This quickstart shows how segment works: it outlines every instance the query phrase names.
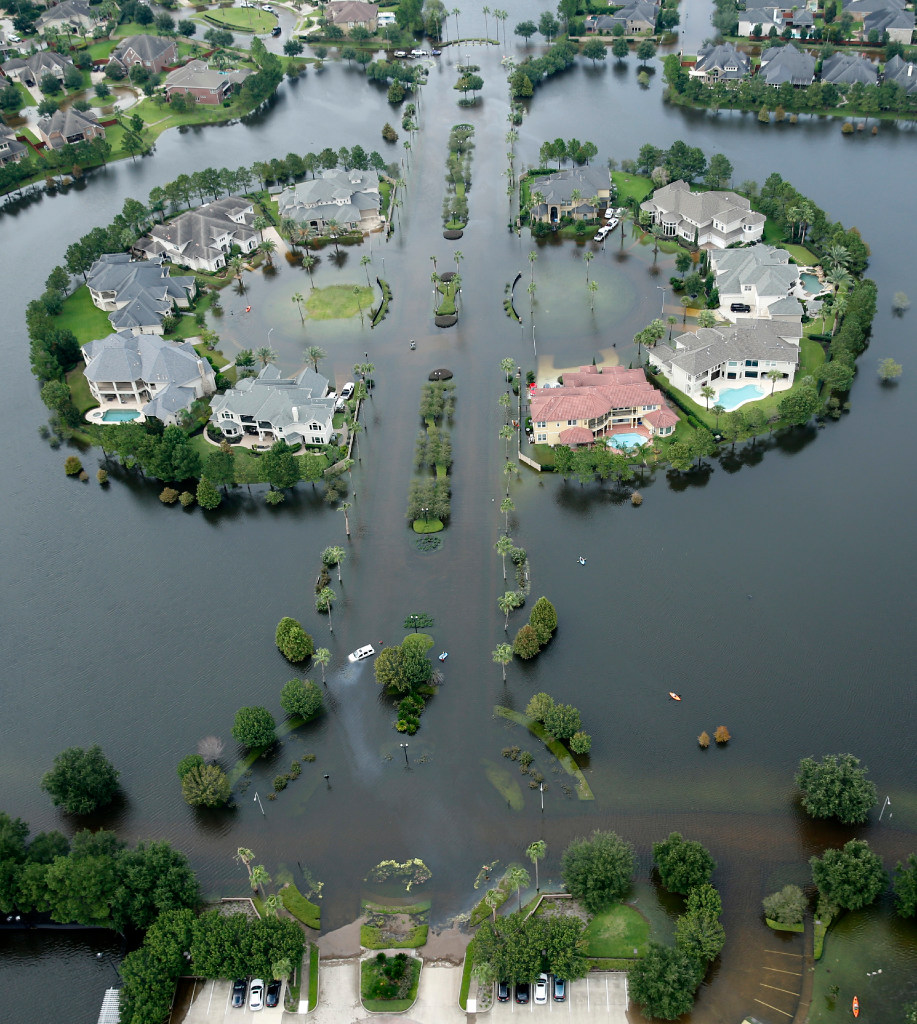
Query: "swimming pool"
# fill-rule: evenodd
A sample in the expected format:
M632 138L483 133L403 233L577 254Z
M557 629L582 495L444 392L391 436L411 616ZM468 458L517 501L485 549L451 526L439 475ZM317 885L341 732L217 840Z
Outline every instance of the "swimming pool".
M620 448L631 448L645 445L648 439L642 435L637 433L617 433L612 436L611 441L614 446Z
M757 385L749 384L740 388L730 389L720 391L717 401L726 411L731 411L748 402L758 400L764 397L764 392Z
M126 422L134 420L138 418L140 414L134 410L114 410L110 409L105 411L102 417L102 422L113 423Z
M813 295L817 295L824 290L824 285L821 283L816 275L808 273L802 273L800 279L801 283L804 289L809 293Z

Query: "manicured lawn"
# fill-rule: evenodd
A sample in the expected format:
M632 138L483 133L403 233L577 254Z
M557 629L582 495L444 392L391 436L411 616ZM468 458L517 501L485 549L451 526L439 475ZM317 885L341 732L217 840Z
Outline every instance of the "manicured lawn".
M97 407L99 403L94 399L89 389L88 383L84 375L85 365L81 360L74 369L67 374L66 381L70 387L73 402L79 411L84 414L90 409Z
M259 9L247 8L226 8L222 9L212 9L203 16L203 20L210 24L236 31L240 31L265 34L269 33L277 22L277 18L273 15Z
M470 988L474 958L474 940L473 938L466 948L459 999L460 1008L464 1011L466 1008L468 995Z
M587 927L584 936L586 943L586 955L590 957L609 957L616 958L633 957L635 948L638 956L642 956L645 952L650 930L648 921L634 907L624 904L618 904L596 915Z
M309 1005L311 1009L317 1006L318 996L319 966L320 954L318 945L310 942L309 1000Z
M817 256L804 246L790 243L783 243L782 246L799 265L809 266L817 264L819 260Z
M323 288L312 288L305 306L311 319L320 320L349 318L358 314L362 305L363 312L369 312L374 297L372 288L356 285L334 285Z
M445 527L440 519L430 519L428 520L415 520L412 525L415 533L420 534L431 534L439 532Z
M148 127L144 134L145 139L155 139L160 134L170 128L187 125L218 123L239 117L249 112L248 108L237 100L233 100L227 108L222 105L197 104L192 111L185 113L173 113L167 103L158 103L152 99L146 99L131 109L130 114L137 113L144 119Z
M616 205L624 205L626 200L633 199L640 203L653 191L653 184L651 179L633 174L627 174L616 170L611 176L615 184L617 191Z
M455 301L456 291L455 278L447 282L437 281L436 285L438 292L442 295L442 299L436 310L436 315L443 316L454 315L456 311L456 305Z
M22 83L14 82L13 85L20 97L20 109L31 106L33 107L37 105L31 94ZM7 111L8 114L13 112Z
M393 983L397 991L397 998L379 998L375 996L388 981L382 973L379 965L375 959L365 960L361 963L361 996L364 1007L371 1012L399 1013L409 1009L416 999L421 967L420 961L412 958L408 958L404 977Z
M235 484L245 484L264 483L266 481L259 457L253 454L250 449L240 446L233 446L232 450L235 457ZM188 441L197 450L204 464L209 455L219 449L207 441L201 432L191 436ZM297 455L297 461L302 469L302 457ZM335 454L338 449L331 449ZM326 462L329 460L326 454Z
M61 313L56 319L55 324L58 328L71 330L81 345L91 341L103 338L113 332L107 314L93 305L88 288L83 286L65 300Z
M319 907L305 898L298 889L294 883L283 888L280 892L282 904L291 914L308 927L316 930L321 928L321 911Z
M392 182L385 180L380 180L379 185L379 191L381 199L380 212L384 217L388 212L392 189Z
M361 925L360 936L361 945L368 949L384 949L388 948L403 949L413 949L425 945L428 937L428 925L424 924L415 927L401 939L397 939L384 935L382 929L368 925Z

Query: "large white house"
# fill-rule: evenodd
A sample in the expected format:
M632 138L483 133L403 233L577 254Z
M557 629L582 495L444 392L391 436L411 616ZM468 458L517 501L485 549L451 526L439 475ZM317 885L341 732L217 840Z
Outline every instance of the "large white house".
M280 218L291 220L303 227L322 231L332 219L339 227L367 232L381 228L379 178L374 170L326 170L317 178L305 180L282 191L277 198Z
M259 243L259 233L253 228L254 210L250 200L235 195L217 200L185 212L164 224L158 224L135 244L135 250L149 257L162 256L174 263L197 270L215 272L225 266L228 254L235 244L243 254L253 251Z
M335 396L327 396L329 380L308 367L292 378L284 378L276 366L268 363L255 378L245 378L211 402L211 420L231 442L236 442L247 436L269 444L282 439L290 444L329 444L332 437Z
M171 276L162 256L154 257L147 261L133 261L127 253L102 254L91 267L87 279L91 299L96 307L109 313L109 320L114 331L130 330L134 333L163 333L162 319L176 309L187 309L197 292L196 279L192 276Z
M715 389L716 396L710 399L711 405L721 400L723 392L751 384L760 386L760 395L749 395L749 400L791 387L798 364L800 346L791 338L782 337L778 331L786 332L793 326L766 320L750 320L734 325L698 329L696 333L687 332L674 339L672 346L660 342L652 350L649 360L663 372L672 385L697 402L705 404L700 390L708 385ZM767 377L772 370L781 375L776 382Z
M536 443L573 446L592 443L599 437L609 438L614 445L614 434L639 434L647 440L654 436L667 437L673 433L679 417L667 406L663 395L647 381L643 371L616 366L600 370L594 366L586 366L575 372L563 374L563 387L534 389L530 393L530 410Z
M736 242L749 243L759 241L763 234L765 215L752 210L748 199L734 192L714 190L694 192L684 180L678 180L656 190L650 199L641 204L641 210L650 214L654 225L658 225L665 236L681 238L690 243L715 248L724 248Z
M719 294L721 315L731 320L736 320L741 317L768 318L800 324L803 311L801 303L794 293L799 285L799 268L790 262L790 255L786 250L762 244L757 244L747 248L711 251L710 261L714 271ZM732 308L748 306L748 310Z
M82 346L86 377L90 391L102 408L89 414L96 422L109 422L105 412L133 410L145 417L155 416L167 424L176 423L179 413L189 407L194 401L215 392L215 374L208 361L199 355L190 343L166 341L156 334L134 334L129 331L121 331Z

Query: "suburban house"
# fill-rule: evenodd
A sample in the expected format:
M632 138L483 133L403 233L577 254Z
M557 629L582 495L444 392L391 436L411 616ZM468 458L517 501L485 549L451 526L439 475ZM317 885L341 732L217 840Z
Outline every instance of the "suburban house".
M706 83L710 84L720 81L736 81L741 79L751 71L751 62L748 56L735 48L732 43L715 44L707 43L698 49L697 60L694 66L688 69L690 76L700 78Z
M162 87L168 100L175 95L189 96L199 103L216 105L221 103L232 93L234 85L239 84L253 72L246 70L220 71L210 68L204 60L192 60L185 65L169 73Z
M208 361L199 355L190 343L166 341L155 334L134 334L128 331L121 331L82 346L86 378L92 395L102 406L101 414L93 417L104 422L106 407L128 408L141 412L146 417L155 416L167 424L177 422L178 414L197 399L215 393L215 374Z
M229 252L233 246L238 246L243 254L252 252L259 244L259 234L253 227L254 213L251 201L241 197L227 197L185 212L166 223L154 225L149 234L138 240L134 247L135 251L148 257L161 256L179 265L213 273L225 266Z
M378 5L374 3L363 2L363 0L332 0L325 6L325 16L328 21L341 29L346 33L357 27L365 28L371 32L375 32L378 24Z
M539 192L544 201L537 203L533 201L530 212L533 221L556 223L563 217L582 220L596 216L596 209L587 201L594 197L607 202L610 192L608 172L588 165L558 171L548 175L530 179L530 188L532 195Z
M914 63L905 61L902 57L895 55L886 62L884 70L884 82L893 82L899 85L909 94L917 87L917 67Z
M700 390L706 386L715 386L718 402L720 392L731 387L741 387L752 381L766 386L771 384L766 374L776 370L782 377L773 385L785 389L791 386L798 365L799 345L781 336L785 326L768 320L749 320L734 325L698 329L696 333L688 332L676 337L671 345L661 342L652 348L650 362L659 368L673 386L697 402L705 403ZM761 396L770 392L762 390Z
M44 11L35 18L36 31L41 34L58 33L72 33L76 34L91 33L96 22L96 18L87 0L62 0L62 2Z
M57 110L49 117L43 117L37 123L37 129L43 141L52 149L60 149L65 145L91 141L96 138L105 138L105 130L99 123L95 114L90 111L83 112L71 107L64 110Z
M15 131L7 126L0 124L0 166L4 166L9 163L14 163L19 161L27 152L27 147L22 143L17 140Z
M328 379L307 367L295 377L285 379L274 364L267 364L255 378L244 378L222 395L214 398L211 403L212 412L211 421L231 441L238 441L244 436L257 437L259 443L272 443L281 439L290 444L329 444L332 437L335 396L327 396Z
M641 204L641 210L650 214L654 224L659 225L666 237L680 237L689 243L722 249L736 242L757 242L762 236L766 219L764 215L751 210L749 200L733 192L713 190L694 193L686 182L678 180L655 191L650 199Z
M639 433L648 440L654 436L666 437L672 434L678 421L677 415L668 407L662 394L647 381L643 371L616 366L599 369L595 366L585 366L577 372L563 374L563 386L530 390L530 410L536 443L573 446L592 443L599 437L609 438L614 445L614 435Z
M787 82L796 87L808 87L814 80L816 62L815 57L791 45L770 47L761 54L759 74L767 84L776 88Z
M284 189L277 197L279 215L281 219L289 219L303 227L323 231L327 223L333 219L341 228L366 232L379 229L383 223L380 213L379 177L375 171L347 170L326 170L318 177L304 181Z
M867 59L857 54L843 53L836 53L822 61L821 78L822 83L830 83L841 86L848 86L858 82L864 85L877 85L877 66Z
M154 73L162 72L167 66L174 65L177 60L177 43L172 39L150 35L135 35L123 39L111 54L109 60L118 63L126 72L138 65Z
M94 306L109 313L109 320L115 332L130 330L134 333L163 333L162 319L176 309L188 309L197 291L195 278L191 276L171 276L162 256L155 257L147 261L133 261L127 253L103 254L93 264L87 276L87 284Z
M44 75L49 74L63 82L65 74L67 69L74 66L73 61L69 56L60 54L53 51L43 50L24 58L14 58L4 62L0 67L7 79L18 82L28 87L38 87Z
M661 4L652 0L626 0L623 6L608 17L612 31L616 24L622 24L626 35L641 34L655 34L657 18Z
M772 28L781 35L789 28L793 36L800 37L804 30L807 36L814 26L814 14L805 7L787 8L764 6L738 12L738 34L748 36L758 34L766 37ZM760 25L759 33L753 31Z
M843 0L842 7L844 14L849 14L854 21L862 24L861 38L867 39L871 31L876 30L880 42L884 38L883 34L887 32L890 41L899 42L910 45L915 27L915 16L913 11L906 9L905 0Z
M720 314L733 321L740 317L767 318L800 324L804 308L794 292L799 282L799 268L790 262L789 252L762 243L746 248L711 251L710 258L720 299ZM749 313L738 313L730 309L733 304L750 306Z

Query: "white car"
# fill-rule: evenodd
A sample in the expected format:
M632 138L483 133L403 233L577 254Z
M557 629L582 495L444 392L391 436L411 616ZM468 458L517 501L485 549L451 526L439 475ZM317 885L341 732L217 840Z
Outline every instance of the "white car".
M418 58L424 57L428 55L426 50L417 48L411 50L411 57Z
M367 645L360 648L348 655L348 660L351 662L357 662L372 656L375 652L373 647L371 645Z
M606 225L600 228L594 237L593 241L600 242L604 241L608 234L610 234L612 230L611 226Z
M267 4L263 4L261 9L266 12L271 13L275 13L273 7Z
M340 394L342 398L346 400L351 398L354 392L355 386L354 382L347 382L341 390Z
M607 227L609 231L613 231L620 223L617 217L614 217L608 222Z
M261 979L255 979L251 982L249 998L249 1009L252 1011L259 1011L263 1009L264 1005L264 981Z
M548 1000L548 975L545 973L541 973L535 982L534 987L534 993L533 1000L534 1004L546 1004Z
M604 212L604 217L607 221L611 219L617 215L617 211L609 206Z
M22 42L21 37L15 34L11 33L6 37L8 42L17 44Z

